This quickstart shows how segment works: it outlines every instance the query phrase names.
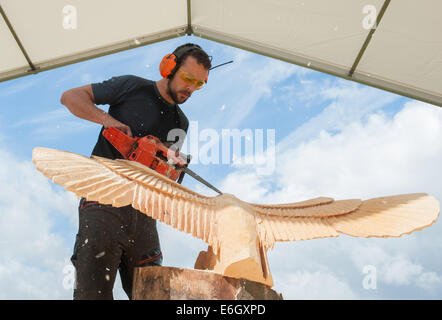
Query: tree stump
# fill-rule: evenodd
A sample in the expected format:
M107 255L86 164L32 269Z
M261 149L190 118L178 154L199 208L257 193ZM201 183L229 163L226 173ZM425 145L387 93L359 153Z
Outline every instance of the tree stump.
M244 279L238 279L225 276L209 271L179 268L173 267L152 266L146 267L135 268L134 273L132 299L137 300L283 300L282 295L263 284Z

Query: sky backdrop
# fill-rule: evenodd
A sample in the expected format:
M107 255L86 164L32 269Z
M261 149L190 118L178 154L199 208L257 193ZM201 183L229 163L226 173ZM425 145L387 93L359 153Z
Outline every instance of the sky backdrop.
M321 196L343 199L357 198L362 199L406 193L425 192L442 201L442 109L422 102L193 36L186 36L0 83L0 299L72 299L72 274L70 259L78 227L78 200L75 195L52 183L36 170L31 160L33 148L39 146L74 152L89 156L96 142L100 126L73 116L60 102L61 93L71 88L108 79L113 76L131 74L154 80L160 80L158 67L162 57L180 45L189 42L197 43L213 57L213 66L231 60L235 62L210 71L208 84L181 106L191 122L191 130L199 134L198 151L210 149L201 132L221 133L224 128L264 132L264 151L269 151L267 129L275 133L275 169L265 174L258 172L256 162L270 153L254 153L255 161L250 164L239 162L248 155L232 154L229 163L204 163L204 153L189 167L224 192L233 194L245 201L270 204L293 202ZM438 221L430 227L399 238L358 238L342 235L338 237L276 244L268 253L270 268L275 285L273 289L281 293L285 299L442 299L442 224ZM192 268L199 252L208 246L202 241L158 222L159 232L165 266ZM216 194L186 175L182 185L206 195ZM115 299L127 299L117 276L114 292Z

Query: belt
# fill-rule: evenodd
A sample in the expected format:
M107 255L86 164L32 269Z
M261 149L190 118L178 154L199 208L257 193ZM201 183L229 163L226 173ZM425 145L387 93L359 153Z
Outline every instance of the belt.
M89 206L93 205L97 205L101 204L97 201L86 201L85 198L82 198L80 202L80 206L79 209L82 209Z

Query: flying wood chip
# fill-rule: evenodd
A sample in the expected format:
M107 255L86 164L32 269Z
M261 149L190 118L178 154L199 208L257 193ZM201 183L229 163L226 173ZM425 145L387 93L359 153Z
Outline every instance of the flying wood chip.
M340 233L358 237L397 237L429 226L437 220L440 208L439 203L435 198L424 193L408 194L376 198L363 201L357 199L339 200L323 197L288 204L270 205L247 203L230 194L226 194L210 197L200 195L136 162L121 159L113 160L94 156L90 158L70 152L38 147L33 150L33 161L37 167L45 176L81 197L117 207L129 205L151 217L203 240L209 245L208 250L200 253L195 264L196 269L211 270L226 276L249 279L269 286L273 285L266 254L268 249L273 247L276 241L293 241L329 237L336 237Z

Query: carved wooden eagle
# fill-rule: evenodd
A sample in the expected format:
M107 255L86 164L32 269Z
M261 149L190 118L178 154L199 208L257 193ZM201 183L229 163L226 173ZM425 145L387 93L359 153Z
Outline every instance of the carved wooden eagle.
M439 203L435 198L424 193L400 195L376 198L363 201L358 199L336 200L326 197L320 197L300 202L275 205L256 204L244 202L230 194L207 197L194 192L139 163L127 160L112 160L95 156L87 157L69 152L37 147L33 151L33 161L38 169L47 177L81 197L117 207L129 205L151 217L203 240L209 245L208 250L200 253L195 264L195 268L210 270L230 277L250 279L272 287L273 283L266 255L267 250L273 247L276 241L294 241L336 236L341 233L353 236L370 237L397 237L431 225L436 221L439 214Z

